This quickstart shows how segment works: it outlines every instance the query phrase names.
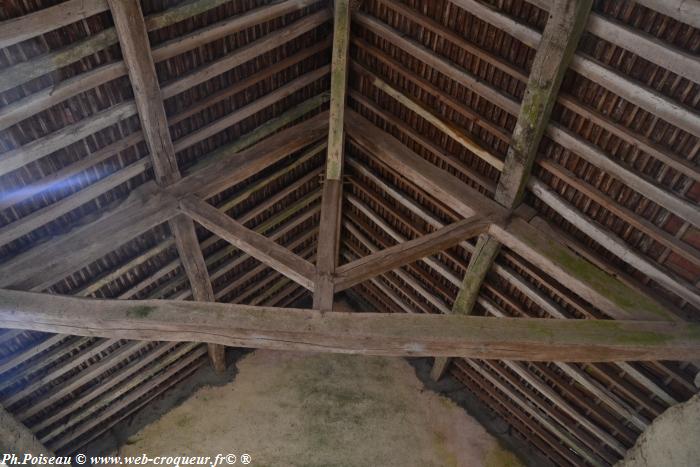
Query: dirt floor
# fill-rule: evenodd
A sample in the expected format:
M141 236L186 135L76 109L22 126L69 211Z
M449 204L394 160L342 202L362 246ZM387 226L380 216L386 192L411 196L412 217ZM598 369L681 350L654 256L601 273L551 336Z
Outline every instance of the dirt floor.
M700 466L700 395L696 395L685 403L677 405L669 409L656 419L639 438L624 460L618 463L615 467L695 467Z
M411 366L405 359L262 351L255 351L239 361L235 381L223 386L202 388L185 401L133 436L119 450L120 455L214 455L218 453L250 454L254 466L425 466L514 467L523 465L478 423L450 400L424 388Z

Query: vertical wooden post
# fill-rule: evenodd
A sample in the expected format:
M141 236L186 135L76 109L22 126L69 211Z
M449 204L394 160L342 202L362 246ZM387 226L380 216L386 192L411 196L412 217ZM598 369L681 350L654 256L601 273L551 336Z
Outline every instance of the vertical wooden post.
M333 278L338 258L342 211L342 184L344 137L344 118L347 82L350 23L350 6L348 0L336 0L334 12L334 30L331 71L331 93L329 115L329 128L326 167L318 241L316 281L313 306L315 309L332 310L334 291Z
M508 209L512 209L520 204L541 139L547 127L565 73L568 68L585 27L593 0L561 0L554 3L533 63L511 142L495 194L495 200ZM453 313L471 314L484 280L500 250L500 243L493 237L487 234L480 236L472 256L459 293L453 307ZM449 363L448 358L436 359L431 375L437 380L444 374Z

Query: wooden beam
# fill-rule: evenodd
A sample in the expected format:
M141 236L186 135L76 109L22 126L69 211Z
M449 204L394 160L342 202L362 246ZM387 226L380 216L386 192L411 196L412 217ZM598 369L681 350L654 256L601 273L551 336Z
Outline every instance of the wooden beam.
M431 51L420 44L407 38L396 30L368 17L364 18L358 17L356 21L366 26L391 43L423 61L460 84L468 87L478 94L485 97L514 116L518 113L519 103L505 94L471 75L458 66L451 62L431 56ZM580 103L575 98L561 93L558 100L563 106L611 132L632 146L637 146L643 151L692 179L700 180L700 173L683 156L670 152L642 134L636 133L622 125L613 121L598 111ZM411 8L392 0L381 0L389 7L435 34L477 55L486 62L525 83L527 79L520 70L487 54L480 54L468 47L448 29ZM470 117L464 116L508 144L510 137L505 137L499 129L475 116ZM353 42L376 57L390 68L399 71L401 67L387 61L376 48L368 49L367 45L354 38ZM440 100L460 113L464 114L465 108L452 104L450 96ZM440 92L431 91L408 73L409 80L433 95L440 96ZM510 31L518 25L509 22L506 29ZM560 145L556 135L549 134Z
M191 219L183 215L178 215L168 222L175 240L180 260L190 284L194 301L215 302L216 300L207 267L197 238L194 224ZM208 351L209 358L213 368L220 374L226 371L225 348L219 345L208 344Z
M505 226L492 224L489 233L514 251L558 280L572 291L615 319L674 320L678 318L645 294L626 285L614 276L600 269L567 248L550 232L531 226L517 215ZM505 216L507 212L504 207L465 184L460 180L430 163L353 111L346 111L347 131L359 147L376 157L399 175L420 187L430 195L461 216L469 217L478 213Z
M648 260L630 248L628 244L599 224L581 216L578 210L572 206L547 185L533 176L528 185L532 192L536 196L565 219L616 256L624 259L626 263L632 266L666 289L696 306L700 306L700 295L694 285L671 271L664 270L658 263Z
M94 0L87 2L83 0L70 0L57 5L42 9L32 13L1 22L0 27L0 48L4 48L9 46L84 19L107 10L108 6L106 0Z
M554 106L562 80L570 64L583 31L592 5L592 0L564 0L556 2L551 11L535 56L509 149L506 158L504 170L501 174L495 196L496 201L509 208L517 206L521 201L540 142L549 123L551 112Z
M488 215L492 213L499 213L505 216L505 209L497 203L472 188L456 177L450 176L443 170L416 154L391 135L383 131L354 111L346 109L346 128L348 133L359 146L370 154L375 155L389 166L394 171L418 186L427 193L440 201L465 218L477 215Z
M338 262L340 235L341 229L343 182L338 179L326 179L324 182L320 218L316 260L316 274L313 309L330 310L333 304L333 299L336 289L333 278Z
M59 83L53 87L45 88L0 109L0 129L4 129L24 119L75 95L127 74L126 64L120 61L101 66ZM200 29L157 46L153 50L153 60L157 62L168 59L186 51L199 47L204 44L238 32L276 17L308 6L314 0L288 0L272 5L267 5L247 12L232 19L225 20L206 28ZM147 29L152 30L170 25L214 7L229 0L194 0L146 18ZM264 53L286 41L294 38L288 34L293 30L298 29L297 25L291 24L251 44L228 55L226 59L247 61L253 58L249 55L256 50L260 53ZM215 62L198 71L203 73L220 65ZM67 48L82 47L80 42ZM100 49L95 47L92 53ZM48 63L55 68L55 64ZM115 36L114 43L118 42ZM56 54L63 53L57 50Z
M141 12L140 3L136 0L108 0L120 44L123 58L126 64L142 129L153 163L154 172L159 185L168 186L180 178L180 174L161 96L161 89L157 78L144 18Z
M342 198L343 186L342 182L344 143L344 117L347 83L351 9L348 0L334 0L334 26L332 52L328 139L325 174L316 260L316 269L313 305L315 309L328 310L332 308L335 289L332 277L338 262L342 209Z
M344 134L343 130L348 68L348 56L350 29L350 13L349 0L335 0L333 44L331 70L331 95L329 115L328 152L326 166L326 178L338 180L342 174L342 164L344 145Z
M610 316L617 319L670 320L678 320L678 317L644 294L628 286L616 277L604 271L566 247L551 230L534 227L521 218L514 218L506 228L492 226L490 233L503 245L515 251L526 260L534 264L569 289Z
M304 260L280 245L245 227L214 207L200 199L193 196L189 196L182 199L180 203L180 210L187 215L218 236L294 281L312 291L314 287L315 268L308 261Z
M562 80L574 54L592 6L592 0L561 0L553 6L535 56L506 158L495 193L495 200L508 209L513 209L521 202L540 143L549 122ZM500 250L500 243L489 235L481 235L478 241L453 308L454 313L471 314L482 285ZM448 362L441 360L435 362L432 375L439 378L444 372Z
M289 122L287 119L271 122L238 141L210 153L194 172L166 189L158 189L153 182L147 183L135 190L116 208L103 214L101 219L85 226L79 227L56 239L45 243L0 265L0 287L9 285L21 289L34 289L43 290L67 275L100 258L122 244L176 215L178 199L192 193L207 198L257 173L263 168L312 143L326 134L327 113L323 112L305 121L258 142L259 137L269 135L271 130ZM59 257L55 256L55 251L65 252ZM316 104L324 100L312 99ZM302 107L309 110L305 102ZM113 236L114 232L118 232L118 237ZM297 119L301 116L295 113Z
M96 300L4 290L0 294L0 327L93 336L141 340L210 342L231 346L392 356L457 356L467 358L537 361L603 361L686 360L700 357L700 323L598 320L564 320L529 318L497 318L451 315L324 312L315 310L288 309L203 302L190 302L163 300L132 301L120 300Z
M637 0L637 3L684 23L691 25L696 28L700 28L700 1L696 0Z
M503 169L504 162L488 150L484 148L462 129L453 123L448 121L427 106L404 94L380 78L374 73L357 62L352 62L352 69L362 76L374 86L381 90L404 106L418 115L454 140L477 157L478 157L499 171Z
M115 29L107 28L94 35L53 52L41 55L34 59L16 64L0 73L0 89L6 90L12 88L89 56L118 42ZM220 5L229 0L193 0L148 17L146 21L147 29L152 30L171 25Z
M23 424L17 421L13 415L6 411L4 407L0 406L0 453L7 455L15 454L19 460L15 463L20 463L26 454L30 454L37 457L41 455L53 458L55 454L41 443L33 433ZM8 464L12 465L14 463L5 460ZM0 456L0 463L2 463L2 456Z
M696 76L700 76L700 63L695 56L676 47L672 44L659 39L652 35L621 22L611 17L592 12L589 17L586 27L587 31L617 46L625 49L647 60L671 71L692 81L696 80ZM552 9L552 0L533 0L531 3L547 11ZM688 22L687 16L682 22ZM696 1L696 7L700 4Z
M339 267L336 271L335 291L340 291L351 287L368 279L447 249L486 231L494 220L487 217L475 216L454 223L436 231L409 241L398 244Z
M553 318L568 318L568 313L562 311L561 306L547 297L538 289L528 282L523 280L521 276L514 271L495 263L492 270L503 279L511 283L516 289L538 305ZM411 211L434 228L442 228L442 223L404 197L399 196L397 192L380 179L370 177L371 181L392 197L400 204ZM626 363L617 363L620 369L637 381L641 385L646 387L669 405L675 404L672 397ZM458 287L461 285L462 279L457 277L453 272L432 259L424 259L424 263L432 269L437 275L441 276L448 282ZM405 238L390 226L381 220L370 217L386 234L398 241L405 241ZM504 256L518 268L523 268L526 274L532 274L532 268L507 252ZM479 300L479 304L488 312L497 316L503 316L496 307L482 296ZM487 288L501 299L506 299L492 286L487 283ZM569 297L563 294L563 300L576 309L576 303ZM460 246L471 252L475 248L464 241ZM347 161L357 170L363 167L351 159ZM358 202L357 206L364 214L371 211L361 209L362 205ZM349 227L349 231L359 239L358 234ZM633 437L629 437L629 442L633 442ZM427 295L431 297L435 301L435 296ZM620 431L621 426L615 429ZM413 289L418 289L410 284ZM348 200L353 201L352 196ZM407 280L401 279L408 284ZM389 207L387 203L385 209Z
M602 64L581 54L576 54L572 59L570 67L582 76L617 94L626 100L659 117L685 131L696 136L700 136L700 116L691 109L652 89L638 84L611 67ZM507 16L496 8L490 7L477 0L452 0L452 2L478 18L501 29L530 47L537 49L541 38L540 33L526 25L518 22Z
M551 123L547 130L547 135L566 149L580 156L593 166L611 175L632 189L695 226L700 228L700 213L695 203L685 200L661 187L657 181L647 176L642 175L607 155L598 147L578 137L571 131L556 123Z
M157 184L162 187L166 187L181 179L174 148L168 125L145 22L138 0L108 0L114 21L124 60L127 67L144 137L148 146ZM175 239L178 253L190 283L194 299L200 301L215 301L213 290L195 231L194 222L185 216L177 216L169 221L171 232ZM208 351L213 368L221 374L226 370L225 350L222 346L209 345Z

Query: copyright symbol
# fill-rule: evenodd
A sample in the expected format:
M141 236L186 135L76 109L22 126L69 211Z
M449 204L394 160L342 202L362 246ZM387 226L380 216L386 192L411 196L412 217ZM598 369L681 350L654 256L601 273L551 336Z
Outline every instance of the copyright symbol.
M241 463L246 464L250 464L252 460L250 455L248 454L242 454L240 457Z
M77 454L75 458L75 462L78 464L85 464L86 462L86 456L83 454Z
M225 458L227 464L231 465L236 463L236 456L233 454L227 454Z

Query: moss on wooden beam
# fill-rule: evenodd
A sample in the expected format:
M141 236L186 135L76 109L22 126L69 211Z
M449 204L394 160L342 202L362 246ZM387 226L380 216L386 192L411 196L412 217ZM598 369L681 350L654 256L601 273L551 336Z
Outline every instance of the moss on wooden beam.
M678 320L678 318L648 296L631 288L615 277L604 271L566 247L554 237L552 233L536 229L521 219L515 219L505 228L493 225L491 232L500 242L535 264L548 274L610 316L619 319L664 320Z
M137 301L88 299L5 290L0 292L0 327L124 339L204 342L243 347L391 356L452 356L468 358L534 361L565 361L588 362L599 361L692 360L700 357L700 323L603 320L567 320L528 318L501 318L454 315L326 312L288 308L262 307L215 303L162 300Z

